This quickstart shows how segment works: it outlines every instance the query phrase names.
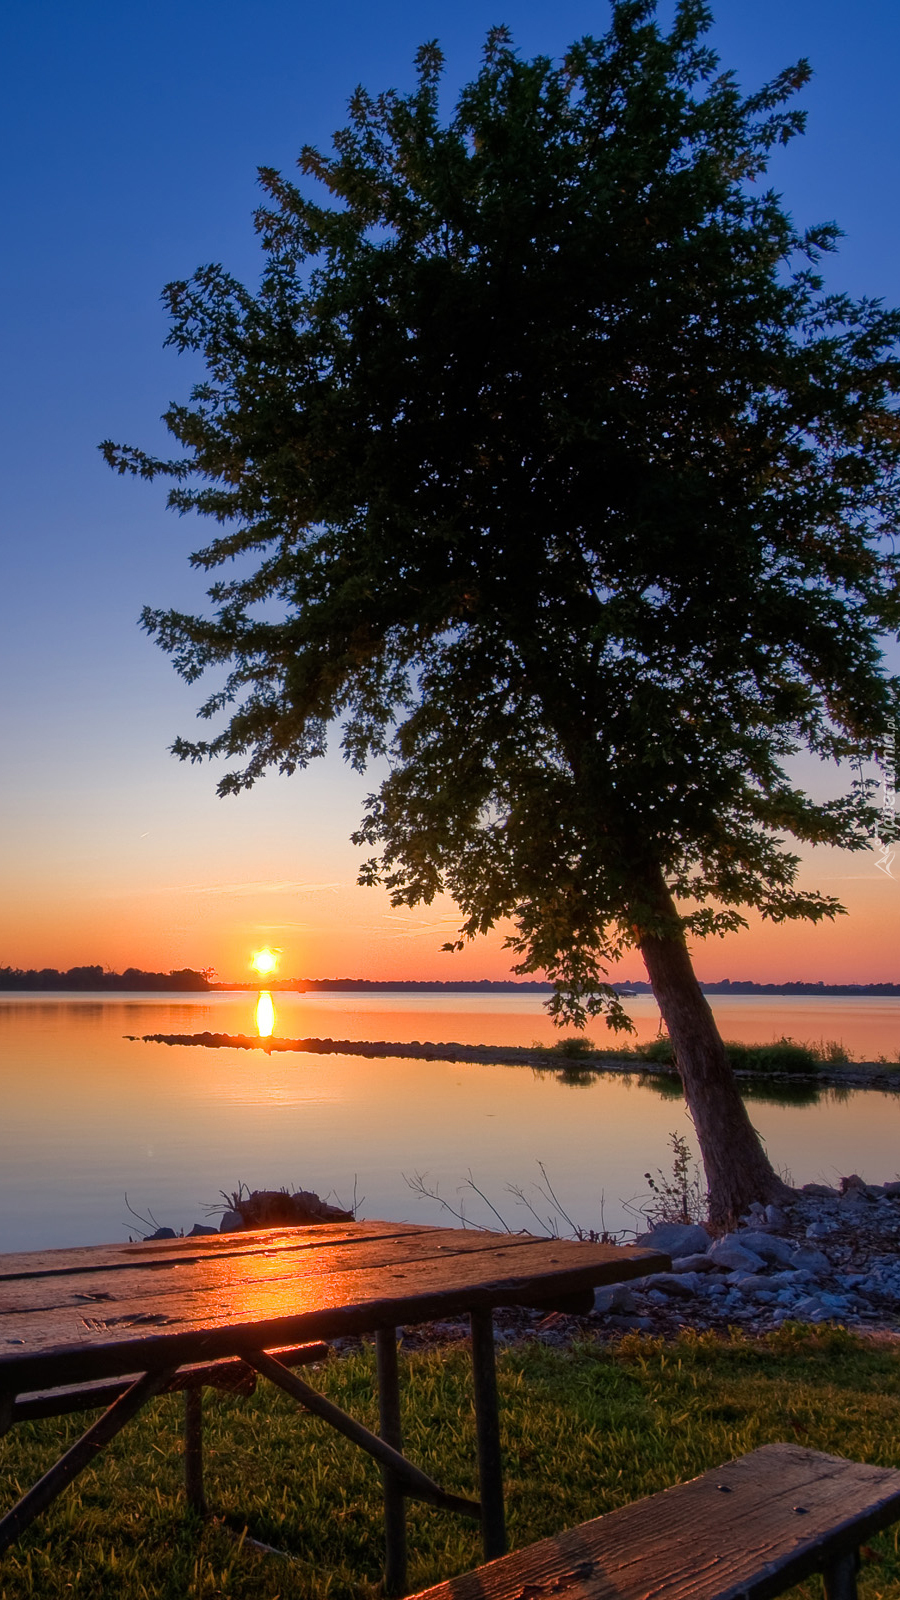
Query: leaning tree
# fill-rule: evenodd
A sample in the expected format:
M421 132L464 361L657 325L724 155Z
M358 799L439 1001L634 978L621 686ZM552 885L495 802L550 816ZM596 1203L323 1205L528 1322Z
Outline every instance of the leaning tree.
M256 293L213 265L166 289L173 347L201 355L208 376L165 418L183 453L169 462L109 443L102 448L118 471L171 478L170 504L214 519L217 534L191 561L214 574L207 617L147 609L142 621L188 681L227 668L199 713L217 725L208 739L175 742L180 758L241 757L218 791L237 794L272 767L289 774L322 753L333 726L353 767L388 758L355 840L371 851L361 881L385 883L396 905L414 905L447 890L461 910L460 942L506 922L519 973L544 972L554 981L556 1018L629 1025L609 980L610 963L631 947L640 950L673 1045L704 1160L714 1220L784 1191L749 1121L690 960L688 941L741 927L747 907L772 920L834 917L838 902L797 887L798 860L785 841L865 849L877 828L870 785L857 775L891 728L898 693L880 646L900 625L895 554L900 314L826 290L817 264L838 237L833 224L800 232L764 180L769 153L803 128L790 99L809 77L803 61L747 97L705 44L711 16L703 0L680 0L670 32L660 29L652 0L616 0L606 37L577 42L561 61L520 59L504 29L490 33L480 70L447 118L438 109L442 58L434 43L421 48L413 93L354 94L330 155L304 148L298 184L263 168L266 202L256 218L265 261ZM797 750L856 776L839 798L817 799L790 775Z

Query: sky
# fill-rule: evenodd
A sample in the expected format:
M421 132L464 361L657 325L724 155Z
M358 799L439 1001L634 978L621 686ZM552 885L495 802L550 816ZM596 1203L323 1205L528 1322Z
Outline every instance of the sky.
M224 980L240 980L260 943L280 947L283 975L451 978L508 977L510 960L498 933L453 957L439 951L459 920L451 903L396 912L381 892L356 886L358 852L348 841L374 780L353 776L336 754L294 779L270 778L239 799L217 799L214 769L180 765L167 751L176 733L191 734L198 697L136 624L141 605L201 607L203 582L186 564L200 530L164 509L164 489L113 476L96 450L104 437L166 452L160 415L171 399L184 399L199 371L164 347L163 284L215 260L252 285L260 264L252 223L260 164L289 171L303 142L327 146L354 86L410 88L415 47L436 37L445 49L447 102L474 73L488 27L507 22L522 53L559 55L574 38L606 28L609 6L572 0L454 0L454 5L266 0L79 0L7 0L1 21L4 245L0 261L3 374L0 409L0 966L214 967ZM829 273L834 286L900 303L898 164L900 9L894 0L871 0L852 11L843 0L718 0L713 42L748 90L804 54L816 73L802 100L809 116L807 135L777 157L770 176L799 222L837 219L847 235ZM827 927L759 927L695 948L700 976L851 981L898 979L900 861L889 879L869 857L819 851L803 867L803 880L843 899L850 915Z

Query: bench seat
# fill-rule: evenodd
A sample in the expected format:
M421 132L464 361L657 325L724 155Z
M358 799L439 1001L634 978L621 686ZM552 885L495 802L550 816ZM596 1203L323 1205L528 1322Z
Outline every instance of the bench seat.
M652 1600L767 1600L816 1572L824 1573L828 1600L849 1600L854 1594L859 1545L900 1517L900 1471L865 1465L783 1443L766 1446L692 1480L626 1506L421 1592L416 1600Z

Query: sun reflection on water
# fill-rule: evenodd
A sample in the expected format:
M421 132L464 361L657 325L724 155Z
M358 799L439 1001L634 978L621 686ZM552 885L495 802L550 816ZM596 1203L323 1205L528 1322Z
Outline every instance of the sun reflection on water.
M276 1020L276 1014L271 994L266 990L259 993L256 1009L256 1025L259 1036L264 1038L271 1037L274 1032Z

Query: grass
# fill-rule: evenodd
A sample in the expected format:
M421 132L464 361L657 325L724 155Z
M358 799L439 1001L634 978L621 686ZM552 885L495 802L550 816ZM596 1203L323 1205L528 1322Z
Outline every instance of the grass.
M835 1040L801 1043L788 1037L762 1044L747 1044L735 1041L725 1041L726 1056L732 1066L743 1071L759 1073L797 1073L815 1075L824 1066L849 1065L852 1059L842 1042ZM548 1056L578 1063L595 1063L604 1058L633 1060L637 1063L674 1065L676 1055L671 1041L666 1035L643 1043L624 1043L620 1045L598 1047L582 1036L566 1036L552 1046L542 1048Z
M687 1334L675 1345L629 1336L613 1348L587 1342L567 1352L533 1344L500 1353L499 1366L511 1546L524 1544L683 1479L768 1441L792 1437L807 1446L887 1465L900 1463L900 1356L892 1348L876 1348L839 1329L785 1327L761 1341ZM263 1555L222 1530L186 1516L180 1482L180 1398L159 1399L103 1455L0 1561L0 1600L40 1595L41 1600L199 1600L214 1596L237 1600L364 1600L379 1595L382 1542L379 1474L372 1463L322 1424L298 1412L285 1397L262 1382L254 1399L207 1398L207 1489L212 1505L252 1536L287 1551L292 1559ZM468 1352L455 1348L403 1356L406 1450L446 1487L467 1495L473 1491L474 1438ZM421 1506L410 1505L410 1582L416 1589L479 1562L477 1527ZM8 1506L79 1432L79 1419L62 1419L15 1428L3 1441ZM375 1426L374 1354L368 1349L321 1367L312 1380L368 1425ZM862 1572L862 1600L900 1600L898 1533L893 1530L878 1541ZM815 1600L822 1592L816 1581L799 1592Z

